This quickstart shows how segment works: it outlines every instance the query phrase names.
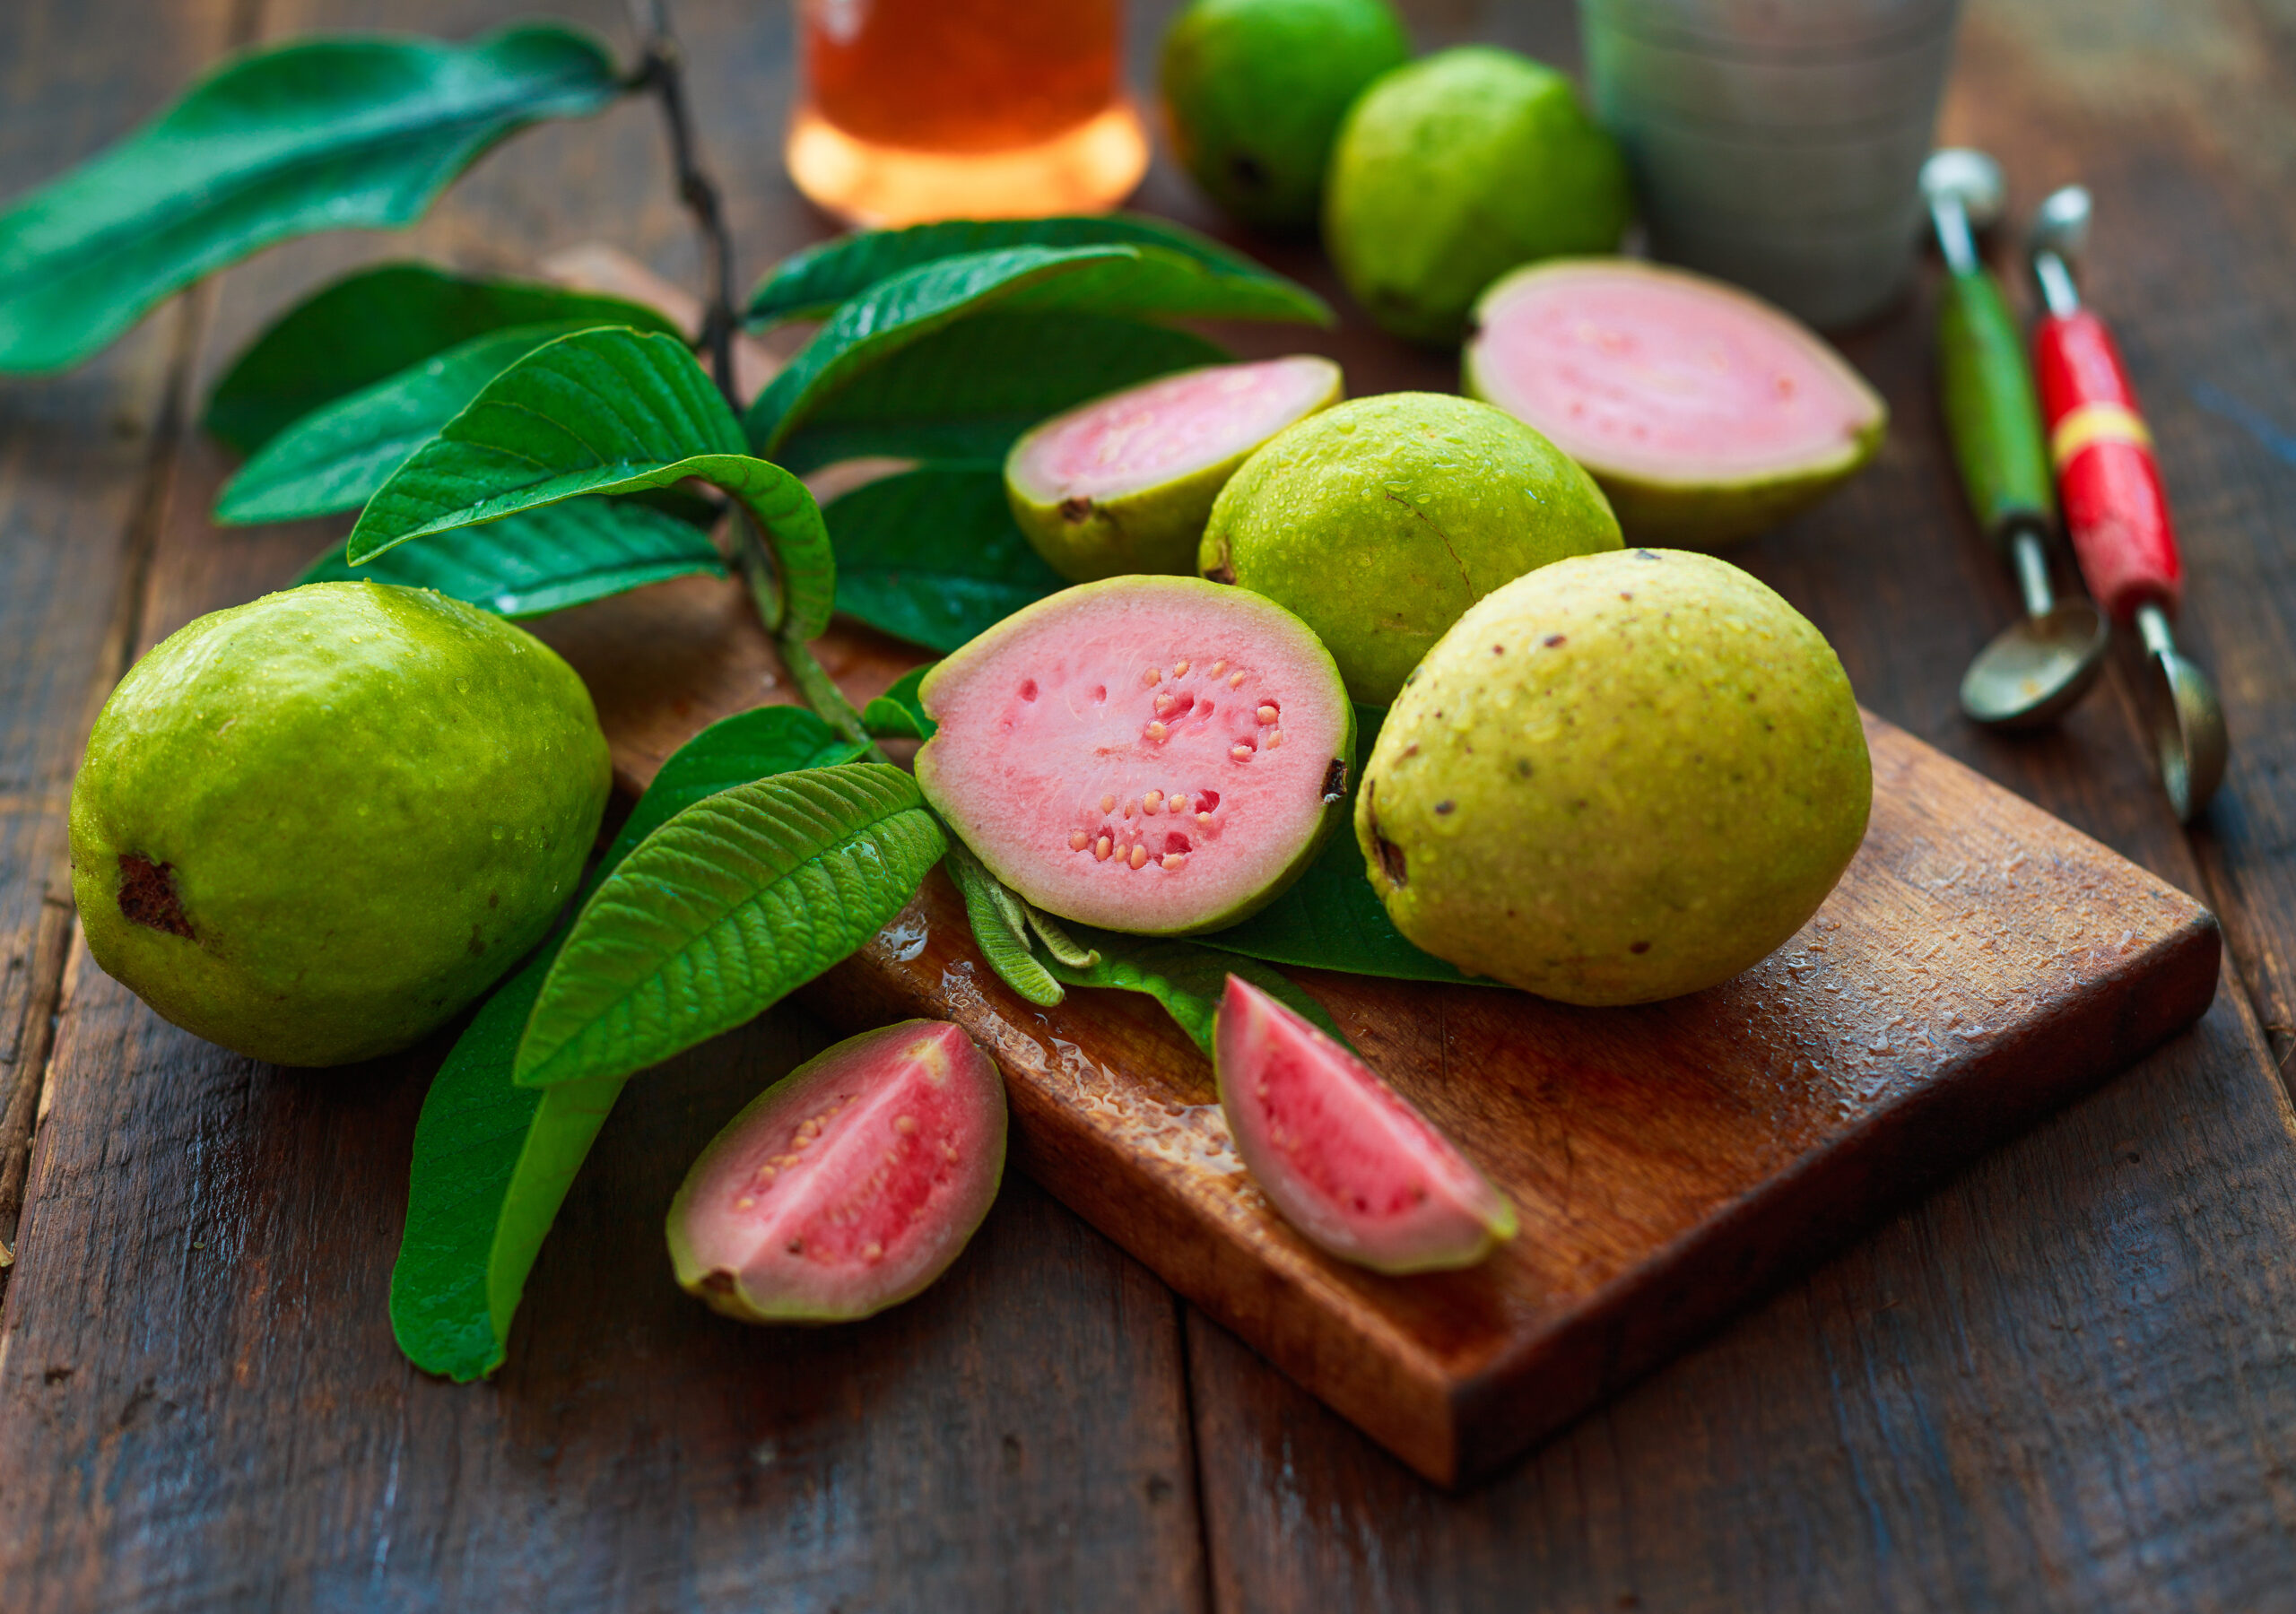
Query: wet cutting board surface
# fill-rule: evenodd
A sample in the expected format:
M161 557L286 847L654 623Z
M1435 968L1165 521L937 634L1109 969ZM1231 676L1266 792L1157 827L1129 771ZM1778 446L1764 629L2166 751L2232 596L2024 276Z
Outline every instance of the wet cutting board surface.
M1665 1004L1623 1010L1575 1010L1509 991L1294 971L1375 1066L1460 1143L1516 1202L1522 1235L1470 1273L1385 1279L1321 1257L1272 1214L1230 1147L1207 1062L1146 997L1080 989L1049 1011L1018 999L978 959L960 900L939 873L865 951L808 990L813 1005L851 1030L914 1014L959 1020L1004 1066L1013 1102L1015 1158L1030 1174L1247 1341L1422 1472L1454 1483L1483 1473L1698 1338L1749 1297L1845 1242L1887 1210L2119 1069L2202 1013L2216 988L2220 940L2213 918L2184 894L1886 723L1868 718L1876 796L1865 846L1818 915L1764 963L1721 987ZM787 694L733 589L697 580L570 615L544 629L600 691L622 783L635 789L685 737L718 716ZM816 648L857 698L876 692L918 657L842 622Z

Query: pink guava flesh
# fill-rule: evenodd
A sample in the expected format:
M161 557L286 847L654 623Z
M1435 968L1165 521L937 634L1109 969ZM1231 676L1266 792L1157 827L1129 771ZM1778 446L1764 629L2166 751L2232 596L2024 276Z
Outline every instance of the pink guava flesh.
M1214 1046L1221 1102L1240 1157L1261 1190L1288 1223L1332 1255L1392 1274L1474 1265L1517 1231L1512 1205L1421 1114L1351 1052L1278 1001L1231 974L1216 1017Z
M1517 273L1484 295L1468 355L1472 392L1535 427L1592 472L1674 484L1726 483L1860 459L1884 416L1880 400L1836 353L1789 317L1744 292L1697 275L1622 259L1554 262Z
M1300 619L1257 594L1194 577L1133 576L1074 586L1015 613L940 664L920 686L922 704L939 729L916 757L916 774L927 797L997 878L1042 909L1083 924L1142 933L1186 933L1234 922L1269 898L1304 866L1335 820L1352 760L1354 716L1330 655Z
M1049 506L1071 499L1099 500L1167 483L1241 455L1333 397L1339 384L1339 368L1328 359L1304 355L1181 371L1084 404L1031 430L1009 466L1014 484L1028 499Z
M958 1025L913 1020L843 1041L797 1069L748 1105L698 1158L670 1207L667 1237L679 1283L727 1315L755 1322L831 1322L862 1318L916 1295L948 1269L982 1220L998 1188L1005 1153L1006 1106L999 1072Z

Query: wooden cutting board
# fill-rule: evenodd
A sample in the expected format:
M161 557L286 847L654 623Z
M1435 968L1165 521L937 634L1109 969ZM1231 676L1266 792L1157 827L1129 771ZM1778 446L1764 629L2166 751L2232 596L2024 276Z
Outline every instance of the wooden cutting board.
M1509 991L1293 971L1369 1058L1509 1193L1521 1215L1521 1237L1476 1271L1397 1280L1324 1258L1281 1223L1243 1172L1226 1135L1208 1063L1147 998L1085 989L1047 1011L1013 995L977 957L960 899L939 873L868 949L808 990L813 1007L851 1030L914 1015L958 1020L1005 1071L1022 1168L1197 1305L1429 1479L1453 1485L1486 1472L1708 1332L1746 1300L1841 1245L1908 1197L2109 1075L2201 1015L2215 993L2221 939L2212 915L2143 870L1883 721L1867 718L1876 794L1864 848L1820 913L1785 947L1734 982L1689 998L1639 1009L1577 1010ZM718 716L787 695L786 683L734 587L692 580L555 618L543 628L598 690L623 784L636 789L683 739ZM919 658L916 652L841 622L819 646L825 665L858 698L876 692Z

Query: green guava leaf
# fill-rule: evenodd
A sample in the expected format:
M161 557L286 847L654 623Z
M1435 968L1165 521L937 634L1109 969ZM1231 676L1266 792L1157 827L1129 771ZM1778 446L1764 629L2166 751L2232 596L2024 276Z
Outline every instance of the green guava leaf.
M860 742L841 740L824 720L805 707L766 705L721 719L692 737L664 763L610 846L604 866L610 871L649 836L690 805L735 787L774 776L833 767L859 759L868 749Z
M976 944L993 971L1022 999L1044 1008L1058 1004L1065 996L1063 987L1032 952L1025 913L1013 897L944 826L947 854L943 865L963 899Z
M924 713L918 690L925 675L931 671L932 663L909 671L883 694L869 700L862 714L864 729L874 738L930 739L937 729L937 723Z
M491 143L539 118L585 116L606 106L623 90L607 50L590 36L553 23L514 26L462 46L420 39L337 38L306 39L241 56L209 74L153 122L0 213L0 370L44 373L90 357L173 291L271 243L320 230L402 227L417 220L438 193Z
M582 907L527 1024L515 1072L521 1085L549 1086L634 1072L749 1020L858 949L902 907L945 848L913 779L892 766L866 762L799 772L728 790L687 808L641 844Z
M726 564L706 532L684 520L628 499L583 498L503 518L475 528L422 538L397 546L364 566L352 567L334 545L298 578L295 584L365 579L432 589L515 620L542 616L683 575L726 576Z
M278 319L244 349L210 394L203 423L210 435L247 455L311 412L386 379L470 339L510 326L560 323L569 328L617 325L674 334L675 327L665 316L642 304L535 282L464 276L417 262L391 262L357 272L323 288Z
M1026 246L1063 247L1115 243L1156 248L1193 264L1222 303L1216 317L1333 324L1331 308L1311 292L1204 236L1166 221L1136 215L1116 214L939 222L855 234L803 250L784 260L752 292L744 317L755 326L828 316L839 305L894 274L942 258Z
M750 404L744 424L760 454L772 456L788 433L863 370L966 317L1013 299L1034 284L1135 256L1133 248L1109 245L1063 248L1025 247L935 260L891 276L843 305Z
M303 519L361 508L414 450L432 438L509 364L542 344L592 325L592 321L511 326L477 335L384 379L316 409L267 441L223 487L215 508L215 520L230 525Z
M1054 958L1048 966L1049 973L1068 985L1109 988L1143 993L1153 997L1208 1057L1212 1056L1214 1015L1229 974L1235 974L1294 1009L1344 1045L1353 1046L1320 1004L1287 977L1251 959L1218 951L1193 941L1135 936L1074 926L1073 939L1099 953L1099 963L1083 969Z
M509 1077L518 1038L554 956L547 950L495 991L455 1045L429 1089L415 1134L406 1221L391 1284L390 1313L398 1347L419 1368L464 1383L483 1376L500 1367L513 1315L541 1244L624 1082L613 1076L540 1090L515 1086Z
M940 258L891 276L846 301L751 404L745 424L758 453L779 459L783 443L875 366L952 325L987 312L1078 314L1131 318L1159 314L1213 314L1220 309L1211 287L1264 284L1213 275L1201 265L1159 248L1112 244L1068 247L1018 247ZM1025 355L1029 366L1054 360L1057 354L1040 351Z
M1493 985L1416 948L1396 929L1365 872L1362 855L1352 830L1354 803L1363 760L1369 758L1387 709L1357 705L1357 766L1352 769L1341 822L1300 878L1265 907L1237 925L1200 937L1204 945L1274 963L1405 980Z
M516 1048L564 935L563 932L498 988L457 1040L433 1081L417 1126L403 1244L393 1274L389 1310L401 1350L422 1369L465 1382L491 1373L502 1362L510 1323L532 1263L570 1185L623 1084L622 1077L604 1077L546 1089L517 1087L510 1079ZM839 760L857 749L839 742L824 722L802 708L774 707L743 713L711 725L666 760L586 886L593 891L648 834L697 800L770 775Z
M822 401L782 443L776 460L802 473L842 459L876 454L930 461L1000 464L1013 438L1048 416L1111 391L1181 369L1230 361L1230 351L1190 332L1099 314L1071 312L1008 312L992 308L942 329L862 372L840 391Z
M891 635L936 652L952 651L1012 612L1066 586L1029 543L1013 521L998 468L930 465L865 484L833 501L822 510L837 562L837 610Z
M768 629L811 640L827 627L835 594L835 566L825 527L811 494L791 472L747 455L734 414L691 353L675 337L604 326L575 333L538 347L509 365L393 474L368 502L351 534L345 558L357 566L403 542L590 495L636 493L692 479L711 482L736 499L764 533L781 590L781 616Z

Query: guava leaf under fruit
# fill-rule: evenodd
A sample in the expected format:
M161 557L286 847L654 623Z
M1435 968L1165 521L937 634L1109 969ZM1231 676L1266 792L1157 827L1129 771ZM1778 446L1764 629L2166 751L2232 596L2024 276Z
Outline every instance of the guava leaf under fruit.
M345 558L355 566L409 540L486 522L585 495L634 493L691 478L711 482L736 499L765 534L781 590L781 615L768 629L810 640L826 629L835 594L835 566L825 527L810 492L790 472L747 455L733 412L690 351L674 337L603 326L549 342L511 364L396 471L370 501L352 531Z
M307 414L477 336L510 326L557 323L574 327L616 325L676 334L674 322L646 305L538 282L463 276L419 262L391 262L360 271L323 287L275 321L244 349L210 394L202 425L213 437L248 455Z
M997 308L1007 311L1067 312L1132 317L1162 315L1215 317L1224 310L1220 285L1255 284L1213 275L1198 263L1160 248L1111 244L1063 248L1025 246L940 258L890 276L846 301L751 404L745 424L758 453L778 458L787 437L864 371L963 318Z
M875 364L811 410L804 422L782 440L774 458L800 473L839 460L870 455L1000 464L1012 441L1045 417L1107 393L1177 370L1229 360L1228 351L1191 332L1100 314L992 310L966 317Z
M265 442L222 488L214 517L225 525L248 525L301 519L361 508L412 453L433 437L510 363L549 341L596 325L594 319L512 326L482 334L316 410Z
M497 989L456 1043L430 1087L415 1136L405 1230L391 1287L394 1332L404 1353L425 1370L466 1382L500 1367L511 1320L527 1273L564 1196L624 1081L611 1076L543 1090L515 1086L510 1077L517 1046L564 932ZM722 720L698 734L665 763L587 883L592 890L655 829L697 800L769 775L848 760L860 749L839 740L822 719L800 707L761 707Z
M1216 1011L1229 975L1235 974L1291 1007L1342 1044L1353 1046L1323 1007L1290 979L1262 964L1194 942L1145 938L1072 925L1066 927L1073 939L1100 954L1097 965L1083 969L1054 959L1048 966L1049 973L1068 985L1109 988L1143 993L1153 997L1208 1058L1213 1054Z
M946 848L909 776L883 763L862 763L787 775L725 792L687 809L644 842L584 905L526 1027L515 1072L522 1085L553 1086L606 1074L628 1074L745 1022L864 945L909 898Z
M944 866L964 901L976 944L994 972L1022 998L1043 1008L1058 1004L1065 995L1062 986L1034 955L1029 936L1027 915L1018 898L1002 886L961 841L944 829L948 850Z
M866 484L831 502L823 512L837 560L837 607L840 612L898 638L935 651L952 651L1014 611L1065 586L1022 536L1013 521L1000 471L994 467L930 465Z
M0 213L0 370L42 373L90 357L171 292L271 243L316 230L411 224L446 185L495 141L539 118L587 115L609 104L624 89L607 50L591 36L558 24L516 25L462 46L420 39L350 38L307 39L236 57L202 80L153 122Z
M923 712L918 688L934 664L927 664L905 674L883 694L869 700L861 716L865 730L874 738L929 739L937 729L937 723Z
M706 532L684 520L628 499L576 499L472 528L408 542L357 568L345 562L340 546L331 545L295 583L366 580L433 589L514 620L537 617L684 575L726 576L726 562Z
M799 252L784 260L752 292L744 317L754 326L827 316L839 305L892 274L942 258L1021 246L1068 247L1117 243L1158 247L1200 265L1223 317L1301 321L1330 325L1334 317L1327 305L1305 289L1191 230L1143 216L1116 214L1002 220L951 221L848 236Z
M1329 838L1300 878L1265 907L1237 925L1199 937L1202 944L1274 963L1400 979L1492 985L1417 949L1396 931L1366 875L1362 855L1352 832L1353 805L1362 770L1352 770L1342 829ZM1386 715L1386 708L1356 705L1358 758L1369 758Z

